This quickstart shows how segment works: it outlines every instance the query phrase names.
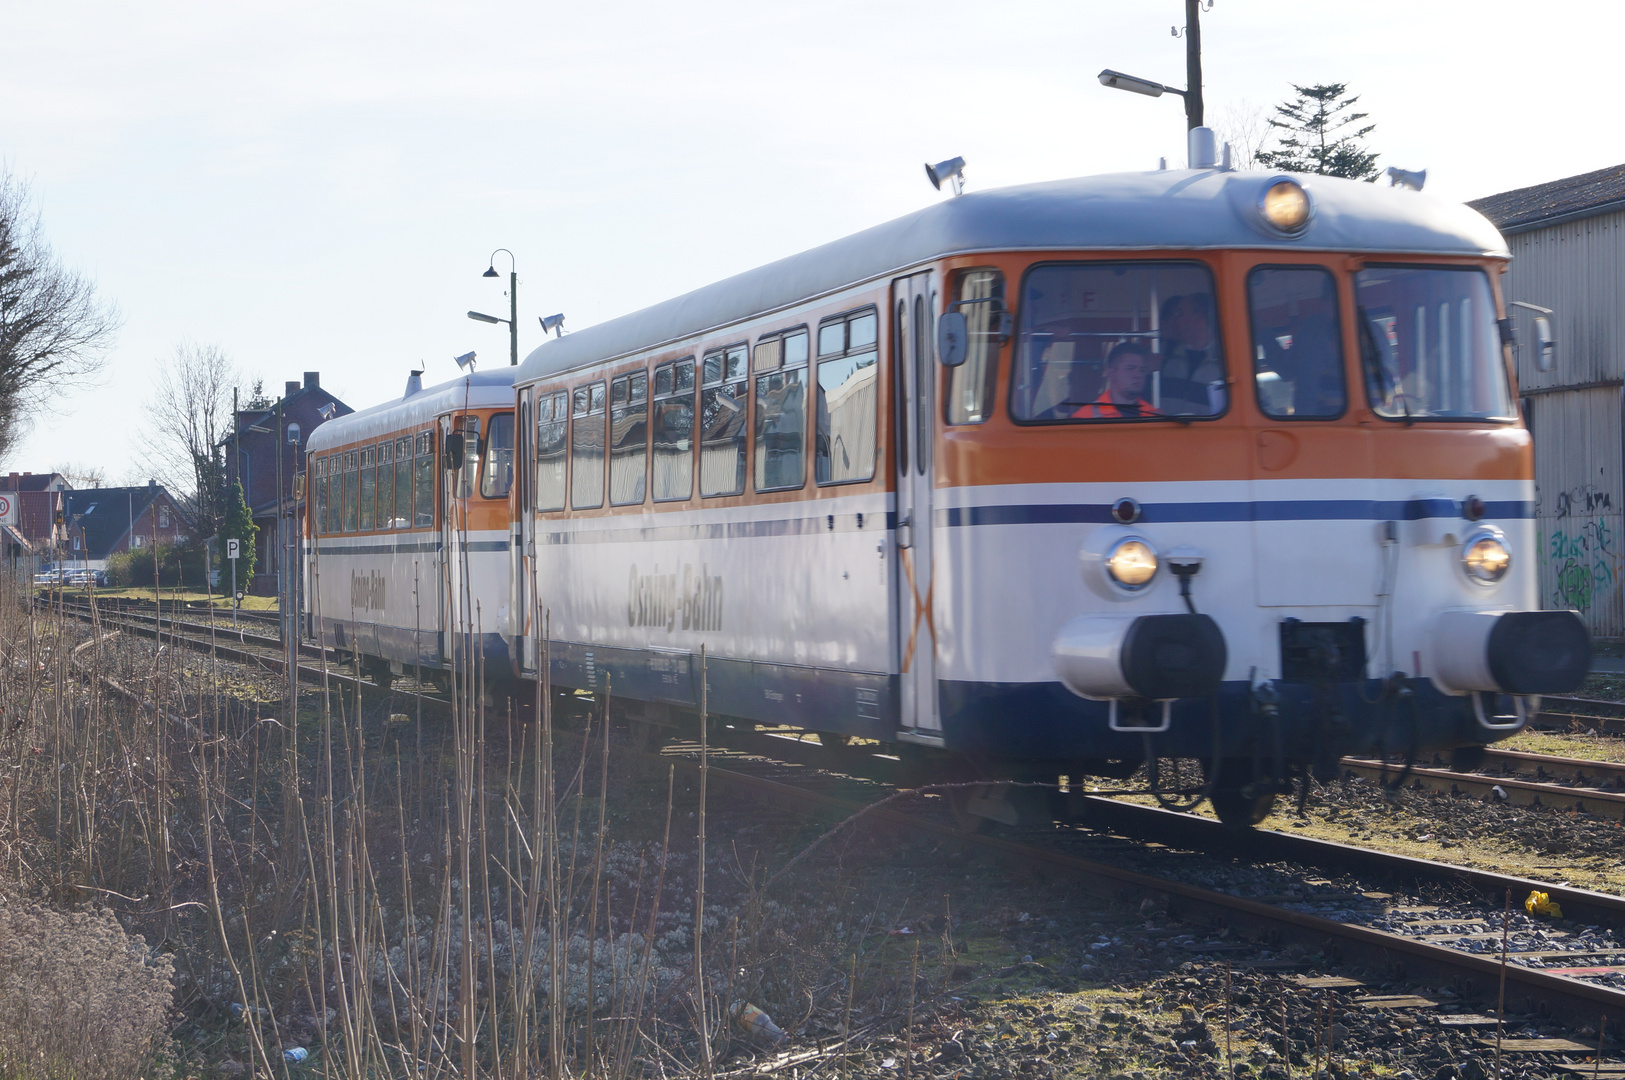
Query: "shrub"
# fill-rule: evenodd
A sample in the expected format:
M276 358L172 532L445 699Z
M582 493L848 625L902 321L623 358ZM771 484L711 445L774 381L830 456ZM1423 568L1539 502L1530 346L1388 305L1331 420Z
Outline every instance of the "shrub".
M165 586L186 585L206 588L204 559L202 545L196 543L184 545L158 544L156 562L161 584ZM107 567L110 585L117 587L150 586L154 584L155 559L153 548L142 548L115 554L109 557Z
M138 1076L163 1044L172 1009L173 975L170 958L151 955L142 937L128 935L111 913L67 913L0 900L0 1076L28 1080L72 1077L76 1080L124 1080Z

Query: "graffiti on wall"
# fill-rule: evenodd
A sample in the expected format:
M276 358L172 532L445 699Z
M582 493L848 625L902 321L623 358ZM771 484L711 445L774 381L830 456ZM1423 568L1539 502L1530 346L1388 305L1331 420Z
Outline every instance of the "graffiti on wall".
M1616 583L1619 563L1614 528L1600 515L1612 513L1611 495L1586 483L1558 493L1554 501L1554 518L1549 535L1540 541L1540 554L1553 571L1550 604L1554 607L1587 611Z

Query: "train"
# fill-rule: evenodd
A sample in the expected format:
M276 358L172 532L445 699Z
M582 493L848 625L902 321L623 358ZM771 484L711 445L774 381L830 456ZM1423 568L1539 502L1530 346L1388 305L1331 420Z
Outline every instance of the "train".
M519 366L423 388L415 372L404 397L324 424L309 437L305 631L385 679L407 668L478 671L491 684L605 691L658 717L698 710L720 718L815 733L831 748L873 747L924 777L989 783L1129 776L1150 762L1193 761L1200 770L1180 788L1233 825L1253 825L1304 775L1331 776L1343 754L1471 757L1525 725L1542 695L1574 691L1590 670L1590 639L1579 616L1539 606L1531 437L1520 416L1503 279L1510 255L1495 227L1471 209L1412 190L1330 177L1240 170L1196 158L1197 167L1090 176L970 193L538 346ZM1026 815L999 788L985 788L976 812L1002 821ZM412 515L402 515L403 463L410 452Z

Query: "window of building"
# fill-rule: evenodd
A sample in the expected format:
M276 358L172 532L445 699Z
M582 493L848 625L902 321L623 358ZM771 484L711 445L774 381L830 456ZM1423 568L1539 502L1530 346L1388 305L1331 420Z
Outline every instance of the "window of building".
M796 489L805 483L806 395L808 356L808 334L804 327L760 338L752 354L752 366L755 383L754 446L754 484L757 491Z
M473 414L466 414L453 421L455 429L463 434L464 449L462 465L457 475L454 497L463 498L472 496L475 490L480 467L481 451L480 437L481 425L480 418Z
M639 505L645 501L649 403L647 373L640 371L618 377L612 381L610 395L610 500L612 505Z
M395 490L393 516L390 527L396 529L409 529L412 524L412 498L413 440L410 435L396 438L394 448L395 470L394 486Z
M146 536L136 533L131 535L130 549L143 549L146 545Z
M359 476L359 501L358 514L360 531L370 531L373 527L376 491L375 482L375 449L371 446L360 449Z
M1000 348L1006 336L1005 325L1008 317L1004 304L1004 277L1000 271L988 269L976 269L960 273L957 283L957 297L951 308L965 317L967 326L966 359L958 367L947 369L946 420L949 424L973 424L985 422L992 410Z
M566 505L567 444L569 397L565 391L539 395L536 407L536 511L562 511Z
M820 484L843 483L872 479L876 461L877 393L877 313L872 309L840 316L820 324L818 335L816 425L814 448L816 482Z
M394 496L395 492L394 475L394 440L387 440L378 444L377 451L376 507L375 526L379 531L391 528L394 515Z
M1255 385L1261 411L1275 419L1333 419L1345 413L1346 397L1341 327L1335 276L1328 269L1312 266L1257 267L1248 275L1248 293L1254 355Z
M740 344L705 354L702 368L700 419L700 487L702 496L732 495L743 493L746 468L745 446L747 401L746 345Z
M348 450L343 453L344 472L343 477L343 532L355 532L357 528L357 519L358 497L357 491L358 479L358 450Z
M603 505L605 429L605 383L598 382L574 389L572 399L571 469L571 504L573 509L589 509Z
M160 506L158 510L158 524L160 528L169 528L171 523L170 518L170 509L166 506Z
M435 523L435 510L436 450L433 430L416 434L416 452L414 458L414 481L413 486L414 528L432 528Z
M1371 408L1387 419L1511 419L1515 417L1488 277L1477 268L1368 266L1355 274L1360 346Z
M653 456L652 467L654 501L686 500L691 497L693 474L695 371L694 358L690 356L657 366L655 372L652 431Z
M514 416L510 411L494 415L490 418L484 466L481 478L481 496L488 499L506 498L511 487L513 478L514 432Z
M1206 418L1221 414L1227 407L1225 372L1215 314L1212 275L1203 264L1138 261L1111 263L1050 263L1033 267L1024 278L1021 295L1020 327L1014 355L1009 409L1017 422L1079 422Z

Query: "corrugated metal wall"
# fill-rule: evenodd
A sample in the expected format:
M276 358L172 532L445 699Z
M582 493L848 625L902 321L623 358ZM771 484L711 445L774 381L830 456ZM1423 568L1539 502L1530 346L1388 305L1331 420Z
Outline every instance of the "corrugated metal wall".
M1553 372L1536 371L1531 313L1517 311L1519 383L1535 444L1542 603L1549 607L1573 607L1584 615L1595 635L1625 635L1625 593L1622 589L1621 511L1625 508L1621 442L1625 433L1621 379L1625 372L1625 212L1616 212L1508 236L1514 258L1505 282L1507 298L1551 307L1559 357Z

